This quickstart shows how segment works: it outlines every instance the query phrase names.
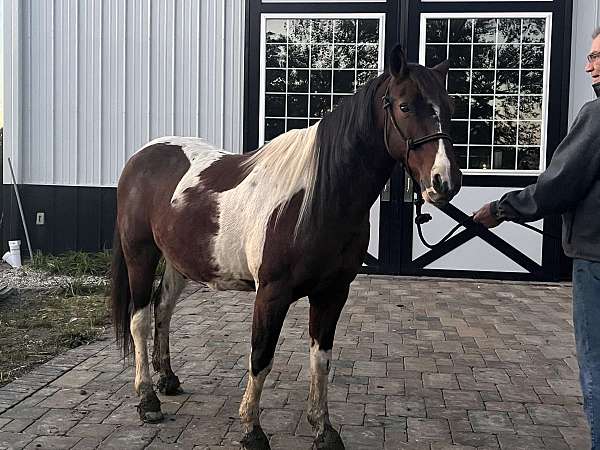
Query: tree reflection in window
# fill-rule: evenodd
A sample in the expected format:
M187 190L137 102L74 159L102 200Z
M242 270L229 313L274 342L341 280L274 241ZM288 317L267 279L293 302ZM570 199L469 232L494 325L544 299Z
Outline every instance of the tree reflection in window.
M425 17L425 41L423 60L430 67L448 58L451 67L447 80L447 88L454 104L451 132L455 141L455 150L460 166L465 169L526 170L540 171L544 124L545 71L547 67L546 50L547 19L543 17L467 17L460 15L444 17Z

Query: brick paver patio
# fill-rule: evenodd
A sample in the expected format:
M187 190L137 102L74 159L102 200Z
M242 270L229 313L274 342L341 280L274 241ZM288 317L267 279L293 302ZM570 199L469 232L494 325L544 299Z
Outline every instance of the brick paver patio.
M538 449L589 449L588 433L582 410L572 332L570 286L562 284L535 284L358 276L337 329L329 392L331 418L349 449ZM240 430L237 413L246 379L253 297L250 293L208 291L195 285L186 289L173 320L172 354L175 371L182 380L185 393L175 397L161 397L166 420L160 425L141 425L135 407L131 366L124 367L110 338L67 352L0 390L0 448L148 449L239 448ZM304 414L308 390L308 302L304 298L290 309L280 341L274 364L263 395L261 421L274 449L310 449L312 432Z

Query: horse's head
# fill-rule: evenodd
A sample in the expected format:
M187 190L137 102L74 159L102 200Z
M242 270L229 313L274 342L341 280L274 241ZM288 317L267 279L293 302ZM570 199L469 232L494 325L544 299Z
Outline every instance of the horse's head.
M451 113L451 101L444 84L449 67L446 61L431 69L415 64L408 64L401 46L396 46L392 52L390 60L390 72L383 100L384 114L384 135L388 151L393 158L402 162L415 181L420 184L424 201L436 204L445 204L460 190L462 175L453 152L453 148L449 133Z

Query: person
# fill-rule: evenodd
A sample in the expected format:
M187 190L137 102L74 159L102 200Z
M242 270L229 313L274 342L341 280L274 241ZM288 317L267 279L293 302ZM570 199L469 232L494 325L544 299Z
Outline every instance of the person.
M539 177L536 183L521 190L507 193L499 200L486 204L474 214L473 220L489 228L495 227L503 221L529 222L554 214L562 214L563 228L562 241L565 254L573 259L573 316L577 356L580 369L580 380L584 401L584 409L590 426L592 449L600 449L600 28L594 32L591 50L587 57L586 72L591 75L593 88L598 98L584 105L574 122L568 134L558 147L548 167Z

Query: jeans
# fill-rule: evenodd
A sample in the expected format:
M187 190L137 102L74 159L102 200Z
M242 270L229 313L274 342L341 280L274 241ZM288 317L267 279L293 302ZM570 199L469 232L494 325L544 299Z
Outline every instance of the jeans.
M592 446L592 450L600 450L600 263L576 258L573 262L573 316L577 355L580 371L580 380L584 401L584 409L590 426Z

